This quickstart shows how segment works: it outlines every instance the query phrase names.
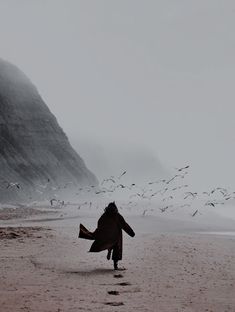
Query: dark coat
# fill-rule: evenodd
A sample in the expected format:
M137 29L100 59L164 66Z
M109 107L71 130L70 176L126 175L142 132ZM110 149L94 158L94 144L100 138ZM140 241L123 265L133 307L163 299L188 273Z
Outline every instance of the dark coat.
M79 237L89 239L93 239L95 240L92 245L89 251L92 252L99 252L106 249L113 251L112 256L112 260L122 260L122 229L129 235L134 238L135 234L131 227L127 224L123 217L118 213L111 214L106 212L99 218L97 228L94 233L87 232L85 236L79 235ZM80 227L80 234L81 232L81 225ZM83 231L84 229L83 225L82 227Z

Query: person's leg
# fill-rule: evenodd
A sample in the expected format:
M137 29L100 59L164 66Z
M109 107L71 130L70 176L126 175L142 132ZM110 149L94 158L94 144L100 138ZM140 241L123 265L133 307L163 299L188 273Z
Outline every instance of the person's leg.
M118 270L118 260L113 260L114 264L114 270Z
M110 260L111 256L112 248L108 249L107 259Z
M114 269L117 270L118 270L118 262L120 257L119 256L119 248L118 244L115 244L113 247L112 259L113 261Z

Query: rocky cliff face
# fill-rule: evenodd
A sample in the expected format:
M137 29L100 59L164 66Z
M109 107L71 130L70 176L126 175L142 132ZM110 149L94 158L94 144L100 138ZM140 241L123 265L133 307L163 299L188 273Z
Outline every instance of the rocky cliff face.
M25 75L15 66L5 61L0 60L0 202L7 202L17 200L21 200L25 201L39 198L43 192L40 188L47 188L47 195L55 189L60 189L69 184L75 188L80 185L91 185L97 184L97 179L86 167L84 162L71 146L65 134L58 124L56 119L50 111L40 96L36 88ZM20 183L15 185L12 183Z

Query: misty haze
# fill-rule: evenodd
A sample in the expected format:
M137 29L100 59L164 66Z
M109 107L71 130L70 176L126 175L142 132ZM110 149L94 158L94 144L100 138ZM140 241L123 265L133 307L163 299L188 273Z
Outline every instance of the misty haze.
M0 244L1 248L0 271L0 312L25 311L35 312L92 311L231 312L235 311L235 189L234 168L235 148L233 142L235 130L234 81L235 69L234 54L235 50L234 21L235 3L225 0L157 1L123 0L116 1L54 0L47 1L25 0L0 0L0 31L1 41L0 64Z

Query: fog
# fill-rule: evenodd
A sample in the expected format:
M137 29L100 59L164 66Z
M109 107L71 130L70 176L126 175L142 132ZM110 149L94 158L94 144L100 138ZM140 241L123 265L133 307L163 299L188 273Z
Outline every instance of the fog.
M14 63L28 75L68 136L72 144L84 159L88 166L99 178L125 166L126 155L132 155L137 167L155 157L161 174L175 167L190 164L190 182L195 189L222 186L235 188L234 171L235 148L234 144L235 122L234 88L235 64L234 58L235 48L234 30L235 24L234 15L235 5L234 1L218 0L139 1L137 0L107 1L52 0L48 1L18 0L0 0L0 19L1 57ZM136 160L137 150L139 155L144 155Z

